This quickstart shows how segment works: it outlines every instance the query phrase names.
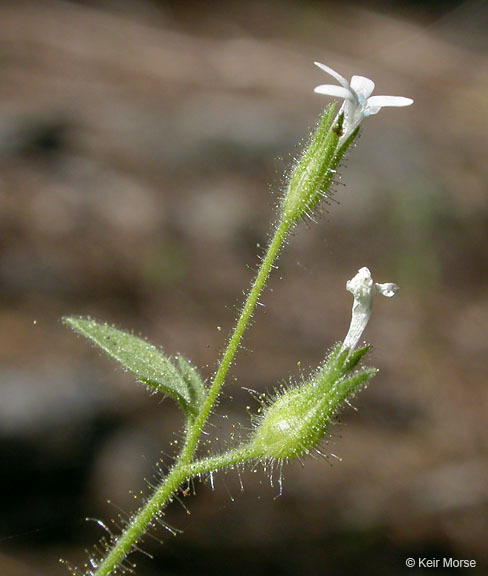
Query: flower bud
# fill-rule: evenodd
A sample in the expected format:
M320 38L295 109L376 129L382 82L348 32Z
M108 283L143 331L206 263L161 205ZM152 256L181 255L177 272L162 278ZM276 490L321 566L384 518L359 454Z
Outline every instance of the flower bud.
M318 369L309 380L299 386L280 393L263 412L252 439L252 446L258 456L266 458L284 460L302 456L314 449L324 437L329 424L346 400L351 396L376 373L375 369L368 368L355 372L353 370L364 354L368 351L369 346L349 353L349 350L341 351L340 345L333 350L325 364Z

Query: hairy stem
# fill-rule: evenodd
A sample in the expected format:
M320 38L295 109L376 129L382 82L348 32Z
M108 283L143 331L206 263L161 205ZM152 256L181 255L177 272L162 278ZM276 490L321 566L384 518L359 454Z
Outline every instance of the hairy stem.
M283 218L277 227L263 259L257 275L250 289L238 320L218 368L207 396L198 415L189 431L186 444L182 453L182 458L193 455L196 448L203 428L208 418L223 385L229 369L237 352L244 333L248 325L277 257L293 221Z
M251 448L245 445L229 452L193 462L194 455L203 429L223 385L229 369L238 350L241 341L273 266L292 224L291 220L283 218L277 227L269 245L258 272L249 292L238 320L224 353L206 398L199 413L188 429L185 444L173 469L157 488L152 496L141 509L126 529L114 543L108 554L93 574L93 576L109 576L121 563L142 536L183 481L191 477L219 470L251 460L256 457Z
M93 576L109 576L120 564L129 553L138 540L143 536L151 522L158 515L182 482L194 476L198 476L213 472L247 462L257 457L255 452L249 445L244 445L228 452L185 464L181 462L174 467L172 471L157 488L153 495L139 512L124 532L115 542L110 552L97 569Z
M217 455L198 460L193 462L187 466L188 477L198 476L231 467L248 462L258 457L259 455L256 449L249 445L245 444L233 450Z
M132 548L144 534L152 520L156 518L167 501L185 479L185 467L181 465L177 465L156 490L153 495L144 506L132 520L126 529L115 541L110 551L93 574L93 576L109 576L122 562L130 552Z

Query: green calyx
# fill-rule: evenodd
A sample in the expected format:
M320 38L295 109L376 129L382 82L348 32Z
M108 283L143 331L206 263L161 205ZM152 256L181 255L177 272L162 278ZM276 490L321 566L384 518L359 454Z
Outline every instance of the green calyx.
M325 435L328 426L346 400L355 394L377 371L373 368L364 368L357 371L353 370L370 347L366 347L352 352L342 351L338 345L331 353L327 361L305 383L281 393L264 411L256 428L252 441L253 449L262 457L266 458L284 460L303 456L318 446Z
M286 194L283 200L282 209L283 217L294 223L307 214L311 214L321 199L327 196L327 192L336 171L338 165L345 152L352 142L357 134L357 130L339 147L340 138L343 133L344 117L342 113L335 117L336 105L332 104L327 108L322 117L309 145L291 176Z

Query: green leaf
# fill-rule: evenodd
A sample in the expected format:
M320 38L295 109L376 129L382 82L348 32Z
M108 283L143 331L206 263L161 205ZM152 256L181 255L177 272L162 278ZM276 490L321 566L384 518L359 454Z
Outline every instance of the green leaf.
M186 384L191 397L192 405L198 408L200 407L206 395L206 389L203 381L199 373L187 358L179 354L176 359L179 372Z
M74 330L87 338L104 350L107 354L115 359L128 370L135 374L140 381L161 391L177 400L186 412L196 413L200 406L194 401L195 393L193 387L187 383L187 378L178 371L171 361L155 347L147 342L133 335L105 324L101 324L89 318L67 317L62 320Z

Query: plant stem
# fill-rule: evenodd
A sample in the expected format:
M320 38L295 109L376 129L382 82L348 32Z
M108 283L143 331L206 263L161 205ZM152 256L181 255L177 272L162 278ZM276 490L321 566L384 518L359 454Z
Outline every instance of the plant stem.
M246 444L222 454L209 457L199 460L193 462L187 466L187 477L193 476L197 476L227 468L250 461L258 457L258 454L254 447Z
M177 465L159 486L153 495L139 512L136 517L132 519L126 529L114 543L110 551L93 574L93 576L109 576L121 563L129 553L138 540L142 537L151 521L158 516L162 508L185 478L185 468Z
M257 456L249 445L244 445L223 454L184 464L180 462L164 480L156 490L154 494L131 522L127 529L117 540L109 554L95 572L93 576L109 576L129 553L131 549L144 533L151 522L159 513L181 483L193 476L201 475L250 461Z
M203 429L221 389L244 334L273 266L292 224L291 220L282 217L272 238L255 279L247 296L245 303L218 368L207 396L198 415L188 429L185 444L175 465L171 471L156 489L153 495L130 523L128 527L115 542L108 554L93 574L93 576L109 576L121 563L144 533L148 527L183 481L192 476L204 474L251 460L257 456L247 444L226 453L194 462L193 457Z
M272 238L255 279L248 294L241 313L220 363L207 396L198 415L189 431L186 444L182 452L182 458L193 454L196 448L203 428L209 416L213 406L225 381L226 376L238 349L244 333L248 325L261 294L265 286L275 261L285 240L292 223L288 218L282 218L279 223Z

